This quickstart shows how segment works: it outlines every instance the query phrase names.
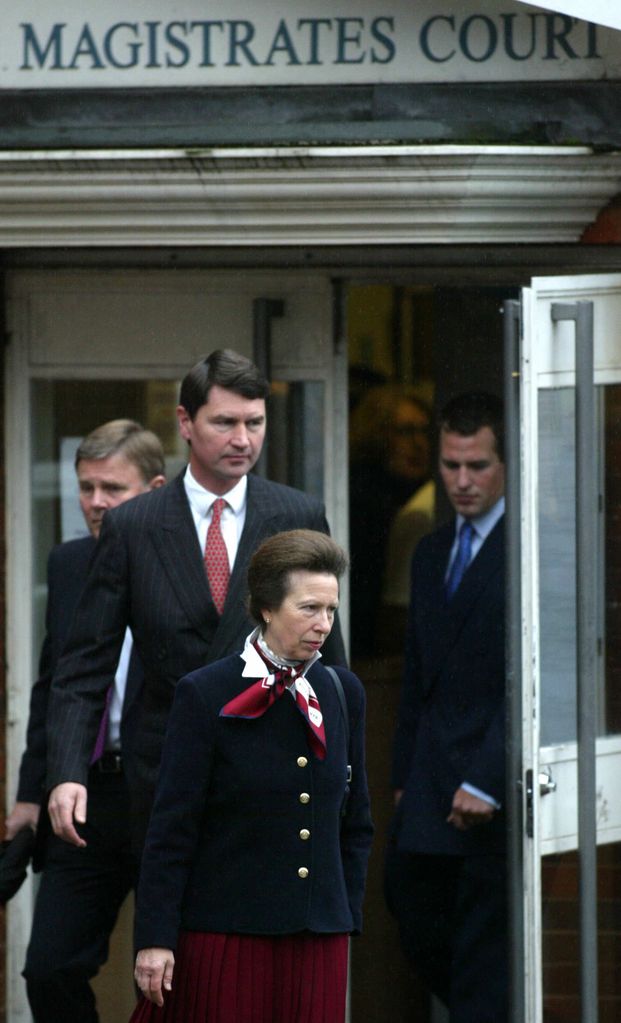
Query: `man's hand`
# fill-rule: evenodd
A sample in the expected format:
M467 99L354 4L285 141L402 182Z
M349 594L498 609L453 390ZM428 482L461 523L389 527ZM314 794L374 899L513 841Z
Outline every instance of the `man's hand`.
M87 788L79 783L68 782L56 786L51 792L48 805L48 809L54 831L57 836L78 847L86 847L86 842L75 829L74 822L82 824L86 823L87 800Z
M170 991L172 987L172 983L174 964L174 956L172 951L168 949L155 947L139 951L136 960L134 975L135 980L139 988L145 997L159 1006L163 1006L163 990Z
M454 795L451 812L446 821L452 824L459 830L466 830L474 826L490 822L495 814L495 809L493 805L460 787Z
M11 840L23 827L31 827L33 831L36 831L40 812L40 806L36 803L16 801L12 811L5 820L5 840Z

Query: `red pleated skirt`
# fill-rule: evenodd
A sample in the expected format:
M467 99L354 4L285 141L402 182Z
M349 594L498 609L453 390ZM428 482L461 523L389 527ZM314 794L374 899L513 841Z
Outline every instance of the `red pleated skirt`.
M182 932L176 953L171 993L164 993L164 1005L161 1009L142 997L129 1023L344 1023L347 980L348 935L319 935L308 933L283 936L255 936L214 933Z

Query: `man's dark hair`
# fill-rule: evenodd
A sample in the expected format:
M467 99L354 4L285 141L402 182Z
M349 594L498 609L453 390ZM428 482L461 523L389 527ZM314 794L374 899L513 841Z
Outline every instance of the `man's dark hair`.
M179 402L193 421L199 408L208 402L211 388L215 385L231 391L248 399L267 398L269 391L269 383L257 366L249 359L231 349L220 349L211 353L195 365L186 375L181 384Z
M504 461L504 447L503 402L499 397L493 394L484 392L471 392L459 395L450 400L441 410L439 419L441 430L452 432L468 437L476 433L484 427L489 427L494 435L497 453L500 461Z

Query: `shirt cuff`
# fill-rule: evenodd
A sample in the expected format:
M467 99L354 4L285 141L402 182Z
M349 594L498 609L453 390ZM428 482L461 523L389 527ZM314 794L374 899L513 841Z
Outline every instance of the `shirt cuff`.
M472 785L467 782L462 782L461 788L480 799L484 800L486 802L491 804L494 808L498 810L501 808L501 804L490 795Z

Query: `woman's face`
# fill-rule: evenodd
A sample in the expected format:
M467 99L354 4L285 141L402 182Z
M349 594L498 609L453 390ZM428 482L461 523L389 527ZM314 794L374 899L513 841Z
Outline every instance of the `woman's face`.
M424 410L412 401L402 400L396 408L389 435L388 460L388 469L394 475L406 480L416 481L427 477L430 472L430 453L429 420Z
M262 613L266 625L263 634L265 641L274 653L286 659L307 660L321 647L332 628L337 607L339 590L337 577L328 573L317 573L302 570L291 572L289 576L289 591L278 609L264 609Z

